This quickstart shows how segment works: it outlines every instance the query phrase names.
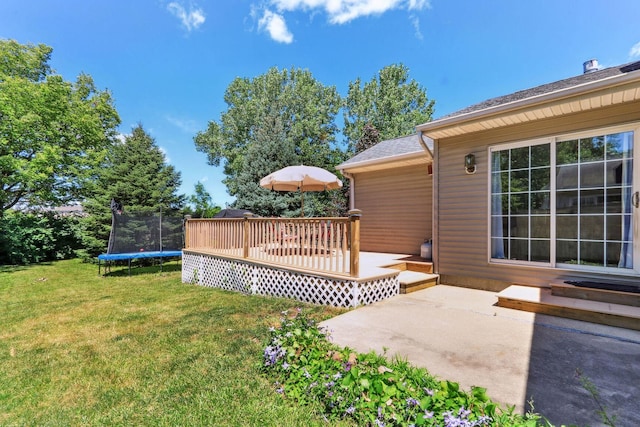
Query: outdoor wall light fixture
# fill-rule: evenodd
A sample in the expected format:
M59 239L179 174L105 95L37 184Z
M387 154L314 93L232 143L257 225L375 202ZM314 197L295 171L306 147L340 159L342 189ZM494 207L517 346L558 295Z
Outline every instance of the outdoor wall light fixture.
M465 171L468 174L474 174L476 171L476 162L475 155L473 154L467 154L464 159Z

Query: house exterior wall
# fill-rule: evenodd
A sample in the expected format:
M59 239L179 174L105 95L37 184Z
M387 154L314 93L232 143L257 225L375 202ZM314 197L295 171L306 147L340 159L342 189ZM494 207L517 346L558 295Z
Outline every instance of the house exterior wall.
M583 113L575 114L482 132L435 140L436 180L434 184L435 198L435 219L434 242L435 272L441 275L441 283L445 283L491 290L500 290L513 283L547 286L552 281L575 279L601 279L604 274L550 268L489 263L488 244L489 211L488 206L489 176L488 147L502 143L521 141L640 121L640 103L634 102ZM466 174L464 168L464 156L469 153L474 153L477 163L477 173L470 175ZM616 280L637 282L638 278L625 275L615 275ZM640 148L636 145L636 154Z
M421 244L432 235L432 176L428 174L428 165L422 164L355 174L355 208L362 210L360 244L361 251L415 254L420 254Z

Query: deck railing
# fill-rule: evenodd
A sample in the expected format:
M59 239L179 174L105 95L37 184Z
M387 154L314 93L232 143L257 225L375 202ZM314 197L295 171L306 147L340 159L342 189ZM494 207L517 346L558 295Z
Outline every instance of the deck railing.
M356 277L359 273L359 222L361 214L358 210L349 211L349 217L301 218L262 218L247 216L241 219L188 219L185 225L185 250L201 250L218 254L309 270Z

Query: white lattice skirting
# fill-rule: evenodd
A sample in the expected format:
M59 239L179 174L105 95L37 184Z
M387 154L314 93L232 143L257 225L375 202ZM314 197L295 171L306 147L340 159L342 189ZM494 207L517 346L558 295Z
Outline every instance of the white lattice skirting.
M351 307L370 304L399 294L400 288L397 276L384 277L363 281L356 281L348 278L340 279L318 276L232 259L228 259L207 254L201 254L183 251L182 262L182 283L191 283L249 294L282 297L289 298L309 303L339 307Z

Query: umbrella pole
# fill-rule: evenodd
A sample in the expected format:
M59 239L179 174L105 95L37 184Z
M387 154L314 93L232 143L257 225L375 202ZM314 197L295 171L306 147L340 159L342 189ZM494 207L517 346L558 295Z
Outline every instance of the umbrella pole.
M301 212L300 216L303 217L304 217L304 192L301 190L300 189L301 195Z

